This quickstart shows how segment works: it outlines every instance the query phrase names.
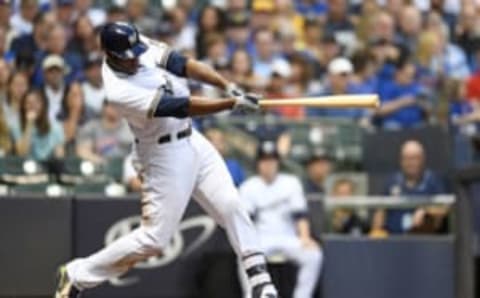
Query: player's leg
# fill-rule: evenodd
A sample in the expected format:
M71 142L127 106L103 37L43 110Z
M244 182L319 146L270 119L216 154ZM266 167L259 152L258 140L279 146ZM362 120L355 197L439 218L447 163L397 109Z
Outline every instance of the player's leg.
M193 195L195 199L216 221L221 226L226 230L230 242L237 255L241 258L244 269L247 273L250 285L253 290L252 298L265 297L276 298L277 294L271 283L271 279L267 269L264 255L260 252L259 243L254 226L241 202L238 192L234 185L232 180L223 160L219 154L205 138L197 133L192 136L192 142L197 151L200 159L199 172L198 178Z
M98 252L86 258L79 258L66 265L68 278L75 287L81 290L93 287L111 278L116 277L124 273L138 262L155 255L161 254L162 249L168 245L171 237L175 231L189 201L195 182L197 164L191 146L178 146L171 150L166 150L167 143L149 163L142 163L146 165L144 179L144 190L142 198L142 225L138 229L114 242Z
M321 248L307 248L303 247L296 237L295 239L286 239L276 244L287 257L295 262L298 266L297 282L296 283L293 298L312 298L319 278L323 262L323 253Z

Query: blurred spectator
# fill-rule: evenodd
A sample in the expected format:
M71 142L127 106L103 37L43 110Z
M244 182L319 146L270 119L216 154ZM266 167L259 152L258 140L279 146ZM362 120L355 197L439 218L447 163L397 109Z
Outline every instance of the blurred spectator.
M303 39L304 29L304 20L303 16L296 11L294 7L293 1L289 0L275 0L275 16L272 21L274 25L272 29L276 32L283 32L288 31L292 32L296 36L298 36L300 40Z
M6 30L10 30L11 7L11 1L9 0L0 0L0 27L4 28Z
M214 65L218 63L223 63L226 67L227 63L227 48L226 41L223 35L219 34L210 34L205 38L205 42L206 50L205 55L203 61L211 65Z
M48 113L50 121L55 121L60 113L62 106L62 99L64 96L67 88L64 82L64 77L68 71L64 61L62 57L57 55L49 55L43 60L42 67L44 73L43 76L45 79L45 83L43 86L42 91L47 99L49 108Z
M304 23L303 32L304 30L303 39L303 46L304 50L309 57L313 60L320 61L322 53L320 46L321 41L323 33L321 24L316 19L310 20L312 19L307 19ZM292 33L292 37L291 44L294 48L297 40L296 35ZM291 56L287 56L288 58Z
M417 40L422 28L422 16L420 10L414 5L406 5L401 9L399 23L399 36L402 43L408 48L411 53L415 52L416 48Z
M352 94L359 93L359 91L352 81L353 69L353 65L347 58L339 57L331 61L328 66L328 78L323 90L318 96L345 94ZM359 119L364 116L364 110L355 108L347 109L332 109L308 108L307 111L308 116L313 117L319 116L336 117L342 117L354 119Z
M237 14L243 14L248 13L248 1L246 0L227 0L226 8L227 14L227 18L229 19L238 17L237 16Z
M41 92L35 91L29 91L22 99L20 107L20 121L12 125L11 129L13 138L15 142L15 150L17 155L41 161L46 161L53 157L64 157L64 136L62 127L56 122L49 120L48 113L48 102Z
M395 20L392 15L385 11L380 11L377 15L373 16L373 21L371 30L371 40L382 40L388 44L394 44L396 41L395 27L396 28Z
M79 131L76 142L76 150L79 157L97 164L105 163L108 159L112 158L125 157L130 151L133 138L126 122L122 119L117 110L105 100L100 119L93 119L87 122Z
M271 68L271 72L270 79L266 88L266 98L284 98L288 97L286 91L290 76L292 71L289 63L279 60L272 63ZM281 111L281 108L277 110Z
M462 10L457 23L454 34L454 39L458 45L462 48L469 59L473 59L472 55L480 46L480 35L479 24L476 8L466 3L462 6Z
M333 217L332 222L333 232L341 234L348 234L358 236L366 233L369 227L365 220L358 215L355 211L347 208L336 208L333 212ZM330 195L332 198L342 200L340 199L347 197L352 197L355 193L355 183L351 179L345 178L340 178L334 182L332 191Z
M358 93L376 93L378 89L378 78L376 75L376 70L375 59L373 55L369 52L365 50L361 50L354 53L352 57L352 63L354 71L354 75L352 77L352 82L355 86Z
M306 193L311 194L318 194L322 195L325 194L325 182L327 178L330 174L332 170L332 163L330 157L322 150L317 149L312 152L307 162L306 168L307 174L307 178L305 184L305 189Z
M156 20L151 16L150 16L148 12L149 5L149 0L127 0L126 11L127 16L128 20L137 26L142 33L146 35L150 35L154 32L156 24Z
M254 45L251 39L251 32L249 26L250 19L246 13L240 14L234 14L232 17L227 19L227 28L226 35L228 43L228 51L231 57L236 50L246 50L248 53L250 55L254 53Z
M13 40L11 45L11 49L16 55L20 54L27 53L34 58L40 51L44 51L46 49L48 41L47 39L49 31L54 27L56 20L55 15L51 12L40 12L33 18L33 32L30 34L26 34L19 36Z
M354 27L352 23L348 14L348 4L347 0L328 0L328 6L327 19L325 24L325 29L328 34L342 33L347 32L354 32Z
M140 166L137 162L135 158L136 158L135 154L132 152L124 159L123 170L123 177L122 179L124 184L130 192L141 192L142 188L142 179L141 175L138 170Z
M415 80L415 74L416 70L414 64L408 61L396 67L394 80L390 82L385 82L381 84L379 93L382 104L377 111L377 116L381 117L381 126L385 129L398 129L415 127L427 121L428 106L426 100L423 96L421 86Z
M8 154L12 151L12 146L10 130L4 112L3 107L4 106L0 105L0 157L2 157Z
M309 0L297 0L299 1L294 1L296 10L304 16L307 17L319 18L323 16L324 16L328 8L327 3L324 2L326 1L321 0L317 0L313 1Z
M253 67L251 59L247 51L242 49L237 49L239 50L234 51L231 57L230 62L230 73L232 80L236 83L241 87L247 90L251 90L257 88L260 84L259 79L253 72Z
M74 14L75 12L74 1L76 0L56 0L56 11L55 9L57 20L60 25L64 26L68 33L68 36L72 35L71 34L70 30L71 30L70 26L73 24L75 16Z
M422 144L415 140L411 140L406 142L402 145L400 157L400 171L392 175L385 185L385 195L396 196L417 196L442 194L446 192L444 183L435 173L425 167L425 162L426 158L424 148ZM419 208L415 209L391 209L386 211L386 216L384 226L389 233L395 234L408 232L421 226L426 219L427 213L425 208ZM445 218L445 212L437 212L431 215L435 217L439 223ZM441 227L437 226L438 230Z
M178 50L191 50L195 49L195 42L196 28L192 24L188 22L188 18L187 14L184 9L179 7L175 7L167 12L164 19L170 23L174 36L174 40L172 43L172 47Z
M253 61L254 69L253 67L254 73L264 80L268 80L271 75L272 71L272 66L276 63L288 63L280 56L276 50L277 42L273 32L268 29L261 29L256 32L255 36L255 40L256 52Z
M101 113L104 99L105 100L106 96L102 79L101 72L102 58L99 54L91 53L88 57L84 65L85 80L81 85L85 100L85 106L92 112L94 116L99 117Z
M0 104L4 106L6 99L7 101L8 85L11 71L9 66L6 62L5 60L0 58Z
M321 50L319 63L316 67L315 72L315 76L319 77L323 77L327 71L328 66L331 62L333 60L338 57L342 55L342 47L337 41L336 36L326 34L322 37L321 42L319 47Z
M275 24L271 21L275 18L275 0L253 0L251 4L252 13L251 22L251 29L254 33L262 29L273 29Z
M120 6L112 5L107 11L107 23L110 22L127 21L127 16L126 12L124 8Z
M290 57L289 61L291 68L291 74L289 78L289 83L286 89L286 93L290 96L295 97L301 97L307 94L311 94L316 91L319 87L313 79L313 71L312 67L306 57L299 54L297 54Z
M440 80L436 72L432 67L435 55L440 45L440 41L437 34L432 31L422 31L417 38L417 46L414 55L415 62L418 67L418 81L423 87L428 88L432 93L437 87Z
M67 42L67 38L65 30L62 26L57 24L58 25L53 26L48 33L47 42L47 47L46 52L42 53L38 59L36 70L33 78L33 82L35 86L40 86L44 83L43 70L43 61L51 55L57 55L63 58L63 63L67 66L69 66L64 69L68 69L68 73L65 78L65 81L68 83L80 77L80 74L82 69L81 65L82 61L78 55L74 53L68 52L66 48Z
M94 4L92 0L75 0L75 15L76 13L75 19L79 16L80 16L84 15L88 17L94 28L95 27L102 25L106 20L106 14L104 9L102 9L94 7Z
M198 21L196 39L195 37L196 45L196 54L197 58L202 59L207 57L208 37L212 35L221 36L224 29L224 17L223 13L219 8L212 6L205 6L200 13Z
M65 138L66 148L68 152L74 152L75 139L79 127L85 124L88 120L92 118L93 114L89 108L85 106L84 95L81 87L79 83L72 83L66 88L61 104L61 109L57 117L63 124Z
M28 83L28 79L25 74L20 72L16 72L11 75L8 83L8 87L6 96L6 100L2 103L3 105L3 110L8 124L11 125L19 121L21 105L22 99L25 95L29 87Z
M308 218L308 208L300 180L295 176L279 172L279 156L275 149L275 143L268 142L260 145L258 150L256 166L257 174L243 183L240 189L241 197L253 219L258 232L261 247L267 257L281 253L294 262L299 266L296 286L292 297L312 297L322 267L323 255L318 243L313 239Z
M461 48L449 41L450 34L447 25L443 22L434 20L432 25L434 31L438 36L440 45L434 58L432 69L436 69L439 74L450 79L464 79L470 75L470 71L466 55L461 49ZM436 19L435 14L431 13L431 18Z
M226 142L224 133L220 129L211 128L206 131L205 135L207 138L213 145L224 159L228 170L233 180L235 186L239 186L245 179L245 175L244 170L240 163L234 158L228 156L228 148Z
M68 44L68 52L75 53L81 58L84 64L90 54L99 53L101 50L97 41L97 38L94 27L90 20L87 16L79 16L73 25L73 35L71 39Z
M449 122L454 142L454 163L457 168L461 168L473 162L474 154L472 143L477 137L479 129L480 119L480 110L477 104L468 100L466 94L465 84L459 80L452 83L452 91L450 96L449 113Z
M10 25L15 32L20 35L31 34L33 29L33 20L38 11L38 4L37 0L20 0L20 8L18 12L11 16L10 21Z

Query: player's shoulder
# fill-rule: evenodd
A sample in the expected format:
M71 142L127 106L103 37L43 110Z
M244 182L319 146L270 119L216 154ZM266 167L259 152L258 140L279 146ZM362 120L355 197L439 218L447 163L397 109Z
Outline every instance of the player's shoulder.
M164 60L168 57L171 50L169 45L163 42L149 38L145 36L141 35L140 40L146 44L148 48L146 53L143 56L144 61L148 62L153 60L157 66L158 65L164 63Z
M150 38L144 35L140 35L140 40L147 45L149 49L153 48L154 49L161 49L165 50L169 48L168 44L164 42Z

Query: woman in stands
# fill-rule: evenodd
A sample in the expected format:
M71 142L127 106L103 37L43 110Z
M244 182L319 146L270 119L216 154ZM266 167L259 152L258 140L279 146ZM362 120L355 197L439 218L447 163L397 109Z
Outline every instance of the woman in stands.
M232 80L236 82L240 86L246 90L253 91L258 89L262 83L258 76L254 75L253 70L252 62L250 57L246 50L242 49L238 49L233 52L229 67L230 73L232 77Z
M7 90L6 99L3 103L3 108L5 117L7 122L9 126L19 121L19 117L20 103L22 98L23 98L29 87L28 78L26 74L22 72L16 72L11 75L9 79L8 84Z
M0 104L0 157L2 157L10 153L12 148L10 132L5 117L3 109L3 108Z
M23 97L20 103L20 120L12 126L11 130L15 144L15 148L17 155L28 158L32 158L39 161L46 161L54 157L63 157L64 153L64 133L62 127L56 122L50 122L48 116L48 102L41 92L35 90L31 90Z
M62 106L57 119L63 123L64 135L65 137L66 151L71 153L75 149L74 144L75 139L79 127L86 123L89 119L93 118L93 112L85 106L84 99L84 95L81 86L77 83L72 83L67 87L62 100Z

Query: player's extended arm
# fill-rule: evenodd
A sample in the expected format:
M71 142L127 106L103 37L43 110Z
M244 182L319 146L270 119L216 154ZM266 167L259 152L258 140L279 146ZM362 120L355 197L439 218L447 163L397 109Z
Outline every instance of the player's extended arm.
M210 114L226 110L230 110L234 107L236 102L235 99L221 99L213 100L201 97L191 96L189 101L188 110L188 116L197 116Z
M237 109L247 109L254 110L258 108L258 99L254 96L245 96L241 98L236 98L212 99L203 97L193 96L176 97L167 95L165 95L155 100L154 100L148 113L148 118L157 117L170 117L183 118L193 116L207 115L226 110Z
M186 73L187 77L200 81L207 83L223 90L227 89L230 83L230 82L210 66L194 59L187 59L186 64Z

